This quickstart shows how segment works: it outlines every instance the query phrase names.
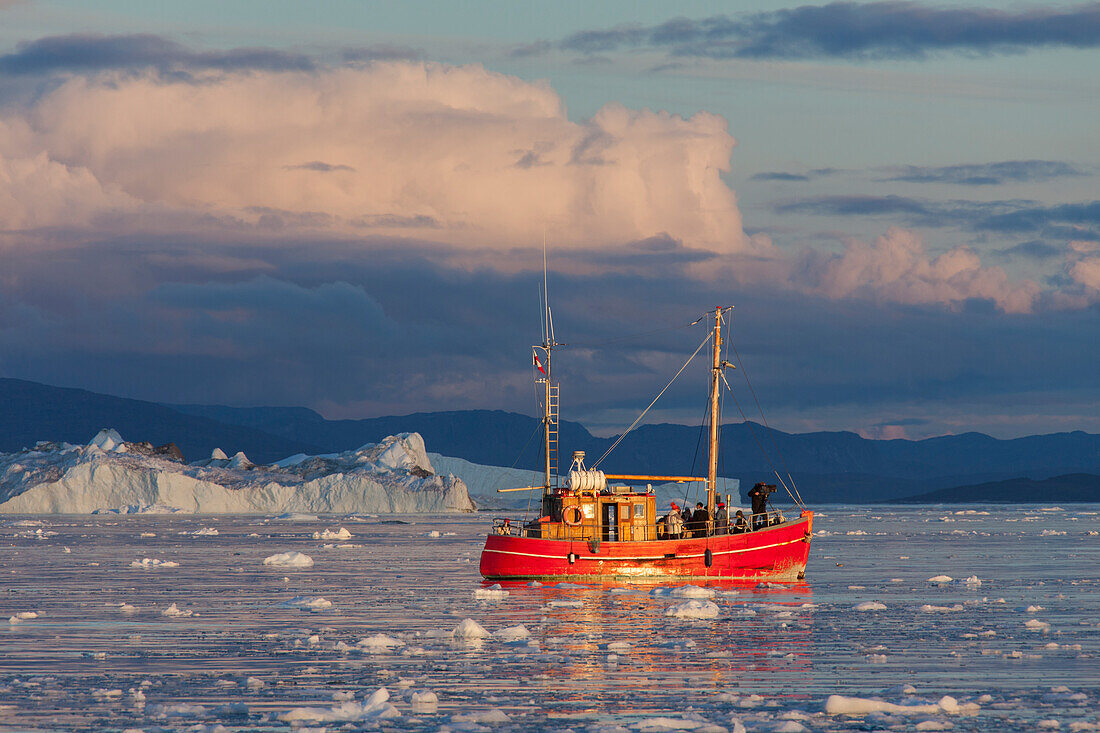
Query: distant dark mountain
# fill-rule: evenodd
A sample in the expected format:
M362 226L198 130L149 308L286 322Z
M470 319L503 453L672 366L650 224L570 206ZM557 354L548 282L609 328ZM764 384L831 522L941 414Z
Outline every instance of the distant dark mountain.
M499 411L449 411L355 420L327 420L313 410L297 407L240 408L204 405L162 405L12 379L0 379L0 451L12 451L44 439L86 443L101 427L116 427L126 439L178 444L190 461L208 455L215 446L231 453L242 449L254 462L269 462L296 453L337 452L376 442L391 434L415 431L423 435L429 450L483 464L537 469L540 465L540 420L529 416ZM920 440L870 441L850 432L786 433L751 423L724 424L719 474L741 479L743 492L758 480L776 483L775 471L792 474L803 498L810 503L883 501L966 485L977 485L1025 476L1038 480L1069 474L1100 474L1100 435L1074 432L1001 440L975 433ZM700 427L660 424L643 426L628 435L600 467L608 471L698 475L704 471ZM579 423L562 422L560 427L561 469L567 469L572 450L585 450L589 467L615 440L594 436Z
M789 468L804 499L813 502L879 501L964 484L1028 475L1043 478L1058 474L1100 472L1100 436L1079 432L1000 440L976 433L917 440L873 441L850 432L785 433L752 423L723 425L720 475L741 478L744 490L757 480L776 481L773 468L785 476ZM316 413L302 408L233 408L218 406L180 405L174 409L248 426L284 437L327 446L331 450L347 450L397 432L416 431L423 435L429 450L484 464L539 468L540 424L537 418L499 411L450 411L357 420L326 420ZM699 427L662 424L642 426L627 436L601 467L611 471L684 474L703 471L702 438ZM566 468L572 450L585 450L589 466L614 442L614 438L596 438L580 424L562 421L560 436L562 469Z
M65 441L73 443L87 443L103 427L115 427L126 440L150 442L154 444L176 443L188 461L208 457L213 448L219 447L231 454L242 450L253 462L270 462L298 452L314 453L323 451L316 444L269 434L253 428L179 412L157 403L113 397L83 390L55 387L17 379L0 378L0 451L10 452L33 446L39 440Z
M1021 478L948 488L893 500L889 503L1039 503L1046 504L1080 502L1100 502L1100 475L1086 474L1067 474L1040 480Z

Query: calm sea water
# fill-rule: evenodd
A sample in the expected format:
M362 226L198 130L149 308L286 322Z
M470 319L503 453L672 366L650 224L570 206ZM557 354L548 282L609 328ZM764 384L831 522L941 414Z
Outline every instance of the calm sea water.
M337 517L292 521L255 517L191 516L4 517L0 527L0 731L433 730L788 730L1082 730L1100 722L1100 505L1053 507L824 507L819 511L806 583L790 586L712 585L715 618L684 619L666 615L679 602L672 585L509 586L489 594L478 573L478 556L491 516ZM830 695L875 698L901 705L933 704L947 694L968 707L966 713L892 711L856 717L825 712ZM453 639L450 633L468 617L490 633L523 625L529 638ZM315 563L307 568L265 567L264 558L290 550L307 554ZM314 538L314 534L345 527L353 536L345 540ZM382 687L391 707L363 704ZM145 559L179 565L134 568Z

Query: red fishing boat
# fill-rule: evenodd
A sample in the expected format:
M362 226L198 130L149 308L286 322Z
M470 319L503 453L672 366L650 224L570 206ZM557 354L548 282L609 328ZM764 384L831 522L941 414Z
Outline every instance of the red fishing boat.
M796 503L797 517L770 509L766 497L776 487L758 483L755 490L763 495L749 521L735 524L721 518L713 519L719 499L717 485L720 385L725 382L723 371L734 366L721 358L722 326L727 308L717 307L713 313L714 325L696 353L711 340L712 362L710 373L708 471L705 477L603 473L596 463L590 470L584 466L584 452L576 451L566 479L555 475L558 437L558 386L551 378L551 356L556 344L547 310L543 344L535 348L543 353L545 364L534 355L541 376L537 381L543 388L543 485L499 491L542 491L540 515L531 521L496 518L481 555L480 571L489 580L627 580L700 579L792 582L804 578L812 534L813 512L805 508L796 492L778 477ZM676 518L660 517L652 483L705 482L707 519L690 527L681 527Z

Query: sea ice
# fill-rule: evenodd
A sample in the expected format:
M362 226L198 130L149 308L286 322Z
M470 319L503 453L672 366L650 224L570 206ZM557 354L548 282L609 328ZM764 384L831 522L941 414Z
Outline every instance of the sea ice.
M933 583L940 584L944 584L953 582L953 577L946 575L938 575L928 579L928 582Z
M267 566L299 568L312 567L314 563L313 559L309 556L299 552L292 551L271 555L264 559L263 565Z
M452 636L459 639L483 639L492 636L487 630L475 621L469 618L465 618L453 631Z
M667 609L665 613L666 616L688 619L705 619L716 618L719 613L719 608L714 602L707 600L692 599L672 606Z
M693 585L687 585L673 588L669 594L674 597L687 598L713 598L715 595L715 591L711 589Z
M320 532L314 532L312 536L314 539L327 540L345 540L350 539L353 535L345 528L341 527L337 530L326 529Z
M952 606L940 606L928 604L920 606L919 611L923 613L946 613L963 611L964 607L960 604L956 604Z
M332 602L322 597L304 596L297 596L289 600L282 602L280 606L286 608L293 608L310 611L317 611L331 608L333 606Z
M179 564L173 561L167 561L151 558L144 558L130 563L130 566L136 568L148 569L153 568L174 568L179 567Z
M168 617L188 617L193 615L193 611L186 609L180 609L176 603L172 603L169 607L162 611L161 615Z
M877 601L866 601L853 606L853 610L862 611L879 611L886 610L886 605Z
M1024 625L1028 631L1039 632L1047 632L1050 628L1050 624L1036 619L1029 619Z
M357 643L357 647L362 650L369 653L387 653L399 647L405 646L405 642L383 634L376 634L369 637L362 639Z
M483 600L501 600L509 595L509 591L503 589L500 584L494 584L486 588L478 588L474 590L474 597Z
M494 637L503 642L512 642L529 639L531 635L527 628L523 625L517 625L515 626L507 627L500 629L493 634Z
M410 696L410 704L412 712L418 714L432 714L437 712L439 700L437 694L429 690L421 690L419 691L413 691Z

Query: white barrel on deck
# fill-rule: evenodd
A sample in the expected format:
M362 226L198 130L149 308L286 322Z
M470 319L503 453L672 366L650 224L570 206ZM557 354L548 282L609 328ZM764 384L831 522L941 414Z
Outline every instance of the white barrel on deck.
M583 470L583 471L571 470L568 479L569 488L575 491L584 491L597 493L603 491L606 487L606 478L603 470Z

